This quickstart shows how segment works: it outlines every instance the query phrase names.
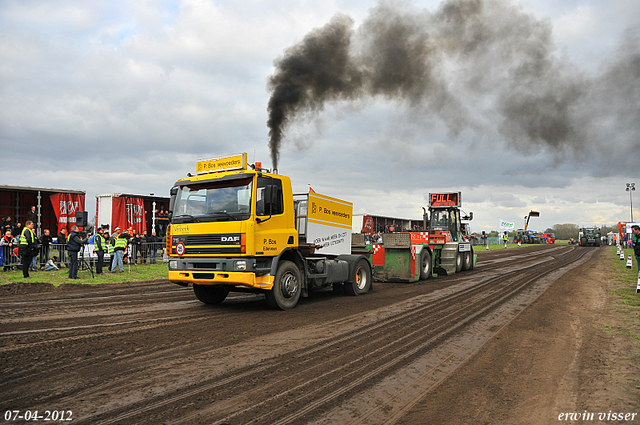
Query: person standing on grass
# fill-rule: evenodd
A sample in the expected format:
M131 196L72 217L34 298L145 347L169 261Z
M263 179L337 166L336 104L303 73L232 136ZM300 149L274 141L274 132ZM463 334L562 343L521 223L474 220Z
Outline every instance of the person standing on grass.
M49 229L45 229L43 235L40 240L41 244L40 258L41 268L44 268L45 264L49 258L50 249L53 244L53 239L50 233Z
M160 240L156 235L156 231L152 231L152 235L147 238L147 241L149 249L149 260L150 264L156 264L156 259L158 247L158 243Z
M57 246L60 258L59 259L59 264L64 265L66 262L66 255L67 245L66 247L67 239L67 233L66 228L61 228L57 237Z
M635 225L633 226L632 227L632 238L631 238L633 246L635 256L636 260L636 264L638 268L638 272L640 275L640 226L636 225Z
M23 278L29 278L29 272L32 261L37 254L37 239L33 231L34 226L32 221L28 220L25 224L20 237L19 246L19 253L22 257L21 261L23 274Z
M121 233L123 234L118 234L116 240L115 238L114 253L113 251L114 258L112 262L111 272L115 272L117 266L120 272L124 272L124 266L123 259L125 250L127 249L128 235L127 233ZM116 229L117 232L120 229Z
M104 261L104 254L106 247L106 241L104 237L104 229L100 227L94 239L95 252L97 256L96 269L96 274L100 275L104 274L102 270Z
M78 279L77 275L78 273L79 265L78 258L79 252L88 241L88 238L82 239L78 233L78 226L73 226L67 242L67 246L69 255L70 262L69 269L69 275L68 275L70 279Z
M110 260L108 269L110 272L113 268L113 264L115 263L115 246L117 239L121 233L121 229L118 227L116 227L108 240L109 242L108 248L108 252L110 256Z

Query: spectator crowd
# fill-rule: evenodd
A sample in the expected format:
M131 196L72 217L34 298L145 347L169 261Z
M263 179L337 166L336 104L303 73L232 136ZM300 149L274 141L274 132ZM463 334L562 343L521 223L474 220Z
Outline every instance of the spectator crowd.
M113 234L109 234L108 226L101 226L94 236L89 232L82 232L74 225L70 233L63 227L54 239L49 229L41 229L41 237L36 237L36 228L37 216L34 206L26 215L24 226L20 223L14 223L11 217L4 217L0 223L0 262L3 272L14 270L22 270L24 278L29 278L30 271L53 271L66 266L69 270L69 278L77 280L77 274L83 260L94 266L96 273L124 271L124 264L155 264L164 247L164 238L159 237L154 230L149 235L146 230L140 234L131 228L123 230L119 228L114 229ZM84 258L90 251L85 250L85 244L93 244L95 256Z

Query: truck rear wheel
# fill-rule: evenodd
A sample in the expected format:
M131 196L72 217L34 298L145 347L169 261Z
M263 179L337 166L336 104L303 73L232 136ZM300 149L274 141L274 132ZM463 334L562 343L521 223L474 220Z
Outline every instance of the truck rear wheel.
M207 285L203 285L193 284L193 289L196 296L200 301L206 304L213 305L219 304L223 302L226 298L229 292L227 288L220 286Z
M360 258L357 262L350 280L350 282L344 283L344 290L345 294L355 296L367 293L371 289L372 283L372 276L371 269L368 262L364 259Z
M294 308L299 300L301 292L301 280L299 268L293 262L287 261L282 261L279 265L276 274L273 288L265 294L267 302L270 307L285 310Z
M425 280L430 278L432 274L432 267L433 267L431 254L428 250L423 248L421 255L420 266L420 279Z

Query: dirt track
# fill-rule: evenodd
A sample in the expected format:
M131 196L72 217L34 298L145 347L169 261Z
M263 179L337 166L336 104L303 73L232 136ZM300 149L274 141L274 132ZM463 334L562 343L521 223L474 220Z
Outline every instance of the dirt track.
M215 423L219 424L338 423L380 424L385 423L525 423L514 419L522 405L494 399L501 391L482 393L483 382L496 387L514 385L513 397L530 397L538 391L517 391L519 384L500 381L506 366L516 358L513 342L527 345L527 352L558 352L553 367L539 366L540 383L554 366L552 382L545 383L559 395L545 405L549 414L526 423L548 423L558 409L579 410L585 404L571 398L572 388L565 388L567 371L578 366L571 362L559 362L570 350L562 344L538 345L509 330L536 311L546 296L536 301L545 290L559 286L560 277L589 267L604 250L573 247L540 246L480 253L476 270L449 277L439 277L417 284L374 284L374 292L357 298L335 295L331 292L314 293L289 312L269 310L262 295L231 295L220 307L201 305L189 289L163 282L124 286L82 287L20 295L6 295L0 299L0 350L4 384L0 390L1 410L72 410L74 423ZM496 411L490 418L477 422L473 419L492 408ZM497 348L496 341L513 341ZM497 356L501 364L497 366L490 356ZM478 406L466 397L477 397ZM561 338L554 331L549 338ZM458 414L462 402L465 414ZM471 388L464 382L475 382Z

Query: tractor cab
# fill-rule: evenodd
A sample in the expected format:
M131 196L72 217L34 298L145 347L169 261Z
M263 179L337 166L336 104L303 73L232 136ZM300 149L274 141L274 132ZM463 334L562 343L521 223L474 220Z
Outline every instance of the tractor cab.
M454 192L452 193L434 193L430 194L429 212L428 218L425 214L425 221L428 225L429 233L436 234L442 232L449 232L453 241L460 241L464 235L469 234L469 228L468 224L463 223L462 220L470 221L473 217L473 212L465 216L461 216L461 196L460 192Z
M461 226L460 213L459 209L451 207L451 208L432 208L430 210L430 214L429 229L431 233L435 233L435 231L446 232L450 232L452 240L456 241L462 229Z

